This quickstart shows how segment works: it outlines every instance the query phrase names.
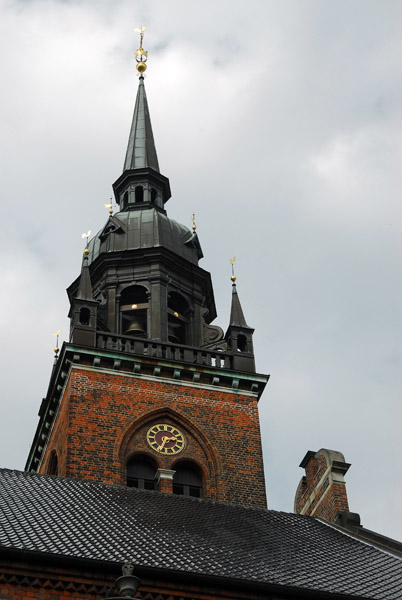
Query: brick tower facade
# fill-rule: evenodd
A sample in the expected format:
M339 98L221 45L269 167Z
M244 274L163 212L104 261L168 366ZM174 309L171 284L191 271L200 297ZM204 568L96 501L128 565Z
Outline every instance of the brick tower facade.
M81 479L93 480L262 507L266 506L264 477L257 403L269 376L256 374L252 339L253 329L246 324L233 276L231 317L227 332L211 324L216 315L211 277L198 264L203 255L194 226L192 231L168 218L165 206L170 197L169 180L160 173L143 78L141 74L123 172L114 185L115 200L121 211L111 216L85 249L80 276L69 287L71 331L69 342L64 344L54 366L47 395L42 402L38 427L27 463L27 470Z

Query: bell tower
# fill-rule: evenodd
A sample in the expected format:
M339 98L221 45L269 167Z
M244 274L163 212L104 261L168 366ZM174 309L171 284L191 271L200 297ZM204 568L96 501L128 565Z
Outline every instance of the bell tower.
M80 275L67 289L70 302L70 341L63 345L53 368L48 390L39 410L39 422L26 466L27 470L56 475L138 487L145 489L265 507L266 499L258 413L258 402L269 376L256 373L252 340L253 329L247 326L233 277L231 318L227 332L212 323L217 316L210 274L198 265L203 256L195 225L192 230L170 219L166 212L166 204L171 196L169 179L160 173L144 82L147 54L143 47L143 28L140 46L136 53L139 83L123 171L113 186L119 212L110 215L104 227L89 241L85 250Z

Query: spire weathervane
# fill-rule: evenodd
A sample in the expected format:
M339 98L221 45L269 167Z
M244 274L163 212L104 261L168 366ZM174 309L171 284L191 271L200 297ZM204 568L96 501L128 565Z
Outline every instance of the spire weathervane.
M236 259L235 255L231 260L230 258L231 269L232 267L232 272L231 281L232 281L234 285L236 280L237 279L234 273L234 263Z
M195 234L196 231L196 227L197 229L195 218L195 212L193 212L192 215L192 229Z
M135 53L137 63L136 68L142 78L144 73L147 67L146 63L148 55L148 52L143 49L143 41L144 33L146 28L143 26L140 28L135 28L135 32L140 33L140 46Z
M84 252L84 255L88 255L89 254L88 243L89 237L91 233L91 231L90 229L87 233L83 233L82 235L82 239L86 238L86 244Z

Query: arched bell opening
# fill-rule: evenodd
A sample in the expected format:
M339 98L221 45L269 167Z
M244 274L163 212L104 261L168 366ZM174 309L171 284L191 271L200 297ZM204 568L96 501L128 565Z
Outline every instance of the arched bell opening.
M201 498L203 494L203 478L201 470L197 464L189 460L181 460L174 464L173 468L175 472L173 479L173 493L179 495Z
M135 203L142 203L144 200L144 190L143 186L136 186L135 191Z
M147 337L148 333L148 310L149 306L147 289L142 286L135 285L124 289L120 298L121 326L121 330L124 335L131 335L137 337Z
M153 188L151 188L151 203L156 204L157 197L158 195L157 190L156 190Z
M89 326L90 322L90 310L86 307L82 307L79 312L79 321L81 325Z
M240 334L237 336L237 351L242 352L246 352L248 351L248 347L246 335Z
M185 298L176 292L170 292L168 295L168 339L170 343L188 344L188 318L190 314L190 308L188 303Z
M139 489L154 490L156 487L156 483L155 476L158 469L157 463L147 455L140 454L136 454L127 461L127 487L134 487Z

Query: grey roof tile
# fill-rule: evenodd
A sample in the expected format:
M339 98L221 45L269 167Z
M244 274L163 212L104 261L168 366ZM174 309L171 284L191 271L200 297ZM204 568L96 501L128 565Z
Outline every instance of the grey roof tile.
M310 517L133 489L122 486L102 484L3 469L0 473L0 547L17 548L120 563L130 558L138 565L269 584L274 584L383 600L400 600L402 596L402 560L370 545L359 541L337 529Z

